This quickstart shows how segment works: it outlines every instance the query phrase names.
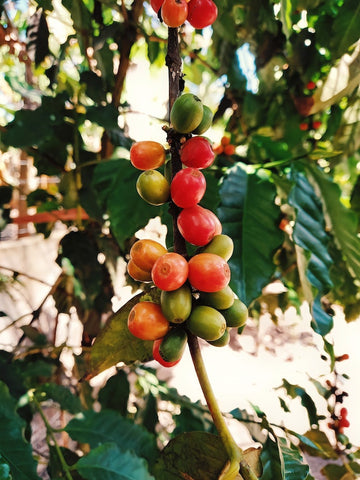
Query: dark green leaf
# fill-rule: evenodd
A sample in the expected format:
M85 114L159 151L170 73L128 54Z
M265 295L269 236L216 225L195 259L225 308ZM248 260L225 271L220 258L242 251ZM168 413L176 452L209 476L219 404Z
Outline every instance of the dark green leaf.
M49 461L47 469L47 472L51 480L52 479L60 479L64 478L64 469L59 459L58 451L53 445L49 445ZM68 448L60 447L61 452L65 460L66 464L70 467L76 463L79 458L77 454ZM71 474L73 480L81 480L81 478L76 471L72 471Z
M45 383L36 388L34 394L37 399L40 403L46 401L50 399L59 404L61 409L69 412L73 414L80 412L82 410L81 403L79 397L75 396L69 389L62 385L58 385L54 383Z
M334 35L331 36L331 40L335 55L339 57L348 51L348 50L355 42L359 40L360 8L360 3L356 0L348 0L343 3L338 13L335 18L333 26L334 30Z
M308 300L312 307L313 320L312 325L315 331L321 335L326 335L331 329L333 325L332 317L324 311L321 305L321 296L331 288L332 284L329 273L332 261L327 249L329 237L325 230L325 222L322 210L322 205L313 188L303 174L297 173L295 176L295 183L289 197L289 203L296 209L296 221L293 233L294 242L303 249L307 255L303 262L298 261L299 268L303 268L306 270L300 272L300 278L306 274L309 282L315 288L317 293L315 299L311 296Z
M89 443L91 448L95 448L107 442L113 442L122 450L131 450L141 457L146 458L149 462L154 461L157 454L157 450L155 437L142 427L123 417L118 412L111 410L103 410L99 412L91 411L85 411L74 418L69 422L65 429L73 440L83 443Z
M78 471L84 479L89 480L155 480L149 473L146 462L129 451L122 451L115 443L106 443L101 445L79 460L75 466Z
M107 129L113 129L117 127L118 111L113 104L109 104L105 106L93 106L87 108L86 118L92 122L97 124Z
M166 203L163 207L151 206L143 200L138 194L136 190L136 180L139 175L139 171L134 168L129 161L122 159L103 163L97 166L94 173L93 185L98 192L101 199L105 203L110 219L110 223L112 231L120 246L123 247L125 240L131 237L138 230L146 225L150 219L160 215L167 207Z
M135 422L143 426L148 431L153 434L156 434L156 427L159 423L158 410L157 398L150 390L147 395L143 399L143 404L141 410L139 407L135 418Z
M80 83L85 83L86 87L86 94L93 100L97 103L100 103L101 101L105 101L106 98L103 83L101 77L94 72L89 70L87 70L80 73Z
M326 224L334 238L335 243L341 252L351 275L355 278L360 278L360 239L357 234L358 223L358 219L355 213L344 206L340 199L341 192L339 186L332 181L324 172L315 166L308 165L307 169L319 188L321 193L321 198L324 207Z
M248 174L243 166L237 165L229 171L222 184L220 190L221 203L218 209L218 215L223 227L223 233L231 236L234 241L234 253L229 262L232 274L231 285L241 300L248 305L261 294L262 288L270 281L275 269L273 258L274 253L280 246L283 240L283 234L277 227L280 214L280 209L273 203L276 193L274 185L270 181L269 177L261 172Z
M0 185L0 204L1 206L10 202L11 200L13 189L11 186L6 186L2 185L1 187Z
M8 387L2 382L0 382L0 422L1 426L0 433L0 455L10 467L11 473L13 480L38 480L39 478L36 472L36 463L32 455L31 445L25 441L23 435L25 423L16 412L16 402L10 395Z
M42 10L38 9L30 18L27 30L27 52L30 58L34 61L37 67L45 58L49 53L49 47L48 43L49 35L49 31L45 15Z
M115 410L119 412L121 415L126 416L129 396L130 391L130 387L127 375L124 370L119 370L116 374L108 379L104 387L99 391L99 395L98 397L101 404L102 408Z

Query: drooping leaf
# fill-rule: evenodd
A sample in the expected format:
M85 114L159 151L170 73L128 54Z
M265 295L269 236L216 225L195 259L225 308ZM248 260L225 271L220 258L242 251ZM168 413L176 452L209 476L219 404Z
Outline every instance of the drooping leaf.
M127 321L129 313L132 307L143 298L147 294L141 293L132 298L115 313L108 321L97 337L90 351L88 363L88 369L86 378L88 379L96 375L102 371L115 365L120 362L127 364L132 363L136 361L145 362L152 359L152 346L153 342L141 340L131 334L127 325Z
M216 435L205 432L188 432L179 435L170 441L162 452L155 466L154 471L157 480L177 480L180 478L186 478L200 480L217 480L225 465L228 459L227 454L220 438ZM244 452L246 460L254 471L260 475L259 457L260 451L256 449L256 455L252 449L249 450Z
M277 227L280 211L274 203L276 193L274 185L270 181L269 177L261 172L255 173L247 173L244 166L239 164L231 169L221 185L220 192L221 201L218 210L218 215L223 227L223 233L231 236L234 241L234 253L229 262L232 274L231 285L242 301L248 305L254 299L261 294L261 289L270 281L275 269L273 261L273 256L277 248L282 244L283 234Z
M76 463L75 467L84 479L91 480L154 480L153 476L149 474L148 468L145 460L128 451L122 451L115 443L105 443L93 450L87 455L83 457Z
M10 467L11 473L13 480L38 480L39 478L36 472L36 463L32 455L32 449L30 444L25 441L23 434L25 427L25 421L16 413L16 401L10 395L8 387L2 382L0 382L0 422L1 426L0 433L0 455Z
M337 246L341 252L349 272L354 278L360 278L360 239L357 234L358 219L355 213L351 210L345 207L340 200L341 192L339 186L333 182L331 178L318 168L312 165L307 165L307 170L311 176L320 192L325 212L325 220Z
M320 200L305 176L299 172L294 175L295 183L289 197L289 203L296 209L296 220L293 232L293 238L296 245L305 251L305 255L301 255L302 261L298 261L299 275L304 280L305 274L314 291L308 290L307 299L311 305L313 318L312 326L317 333L324 336L330 331L333 325L332 317L324 311L321 305L321 296L328 292L332 285L332 283L329 273L332 263L332 259L328 252L327 247L329 240L328 234L325 230L325 221ZM297 249L298 259L301 252ZM306 291L306 285L302 286Z
M319 456L325 459L331 458L332 459L336 459L337 455L333 448L331 443L325 432L318 429L313 429L306 432L303 436L306 440L301 439L302 444L301 448L307 452L311 455L315 456ZM307 441L310 440L311 444Z
M91 448L95 448L107 442L112 442L116 444L120 450L131 450L140 457L146 458L149 462L154 461L157 455L157 449L154 435L150 434L146 429L121 416L117 411L103 409L99 412L91 411L85 411L74 418L68 423L65 429L72 439L84 443L89 443Z

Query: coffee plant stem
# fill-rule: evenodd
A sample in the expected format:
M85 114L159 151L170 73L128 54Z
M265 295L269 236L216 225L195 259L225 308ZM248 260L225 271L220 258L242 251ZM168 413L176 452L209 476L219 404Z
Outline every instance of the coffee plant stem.
M53 443L55 450L64 473L67 480L73 480L69 467L66 462L61 450L56 440L53 429L49 423L44 413L40 404L36 398L34 394L31 399L41 417L44 423L47 433L51 439Z
M234 480L240 471L244 480L258 480L258 478L250 468L245 459L242 449L237 445L228 428L221 412L208 377L197 337L188 333L188 343L190 352L197 376L215 426L223 443L229 458L230 464L220 478L222 480Z

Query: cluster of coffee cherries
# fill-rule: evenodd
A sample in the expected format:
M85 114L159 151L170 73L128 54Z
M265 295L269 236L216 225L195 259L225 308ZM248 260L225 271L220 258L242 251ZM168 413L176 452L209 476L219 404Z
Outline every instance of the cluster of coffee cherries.
M197 29L202 29L213 24L217 17L218 13L216 4L211 0L151 0L151 5L153 9L168 27L175 28L179 27L187 21L191 26Z
M210 141L200 134L210 126L212 117L197 96L185 93L175 101L170 114L171 126L180 138L184 134L179 153L183 168L175 174L170 182L157 169L165 163L166 150L159 142L143 141L134 143L130 150L130 159L133 166L143 171L137 181L137 190L142 198L152 204L159 205L168 201L178 208L177 225L179 232L194 253L188 258L176 252L168 250L160 243L151 239L137 240L130 249L127 269L130 276L137 281L150 282L160 291L159 301L141 301L132 308L128 317L128 328L133 335L141 339L153 341L153 357L164 366L172 366L180 361L186 345L189 332L215 346L226 346L230 339L229 328L244 326L248 314L246 305L236 296L229 285L231 272L228 262L233 252L233 240L222 232L221 222L212 211L200 205L206 190L206 180L202 171L213 163L215 156Z

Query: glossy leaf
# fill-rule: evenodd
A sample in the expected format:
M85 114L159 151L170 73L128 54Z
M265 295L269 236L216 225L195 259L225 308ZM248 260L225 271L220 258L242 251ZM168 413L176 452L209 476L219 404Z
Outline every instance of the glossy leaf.
M105 443L93 450L87 455L83 457L76 463L75 467L84 479L89 480L132 480L136 479L147 480L154 480L154 477L149 474L146 461L138 457L130 451L122 451L115 443Z
M10 467L11 475L13 480L38 480L39 478L36 472L36 463L32 455L32 450L31 446L24 438L25 421L16 413L16 401L12 398L6 385L0 381L0 422L1 426L0 433L0 455Z
M220 192L221 203L218 209L218 215L223 227L223 232L234 239L234 253L229 262L232 274L231 285L242 301L248 305L261 294L261 289L270 281L275 269L272 257L283 241L283 234L277 227L280 211L274 203L276 193L275 188L266 174L260 173L247 173L245 167L239 164L231 169L221 185Z
M152 359L152 346L153 342L140 340L131 334L127 325L127 321L129 313L132 307L143 298L147 294L141 293L131 299L116 312L108 321L97 337L91 348L88 361L88 369L86 377L88 379L96 375L104 370L113 366L120 362L128 364L138 361L145 362Z
M314 166L307 165L307 170L313 179L320 191L325 213L325 218L327 226L330 230L337 246L341 252L344 260L351 275L355 278L360 278L360 239L357 235L358 219L355 213L343 205L340 200L341 192L339 186L332 181L322 170Z
M289 197L289 203L295 208L296 214L296 220L293 232L293 238L296 244L306 252L304 257L298 250L298 264L300 278L304 278L305 274L315 293L308 291L307 299L312 307L313 322L312 324L315 331L322 335L326 335L331 329L333 325L332 317L323 310L321 304L320 299L323 294L327 293L332 286L332 282L329 273L332 263L332 259L328 252L327 247L329 241L329 237L325 230L325 222L321 202L317 195L305 176L299 172L295 176L295 183ZM308 288L303 284L304 291Z
M99 412L91 411L85 411L74 418L68 423L65 429L73 440L83 443L89 443L91 448L95 448L100 445L107 442L113 442L122 450L133 450L138 456L146 458L149 461L154 461L157 455L157 450L155 437L144 428L123 417L116 411L105 409Z

